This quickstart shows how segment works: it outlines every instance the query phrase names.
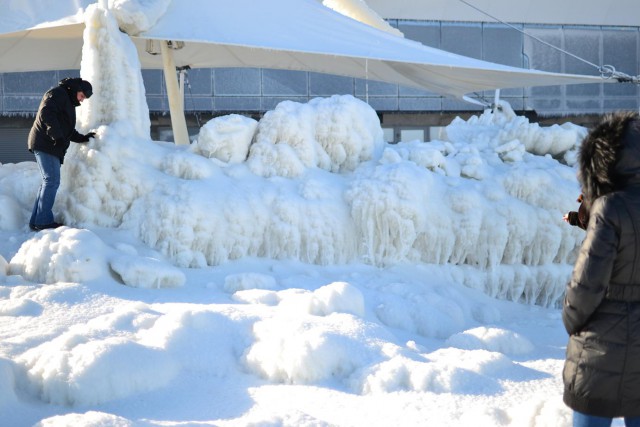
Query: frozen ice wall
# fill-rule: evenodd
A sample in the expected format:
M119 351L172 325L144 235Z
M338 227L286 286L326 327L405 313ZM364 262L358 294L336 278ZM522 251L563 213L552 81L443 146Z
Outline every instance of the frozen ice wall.
M73 145L64 164L62 187L55 208L66 224L123 228L182 267L202 267L244 257L291 259L323 265L363 262L383 267L413 263L442 265L454 279L495 296L547 305L558 302L584 232L562 222L563 213L574 208L579 190L573 166L584 129L571 125L543 128L515 115L507 103L468 120L454 119L438 142L404 141L392 146L384 142L378 116L367 104L351 96L318 97L305 104L285 101L258 121L235 115L215 118L204 126L194 143L187 147L150 140L142 80L132 44L122 35L110 11L96 7L89 10L82 75L93 80L96 92L87 109L83 125L97 129L97 138L85 145ZM133 26L136 14L122 6L116 14Z
M393 145L383 143L379 119L367 104L350 96L335 96L304 103L284 102L258 122L235 115L219 117L204 125L196 143L185 147L133 137L126 121L98 128L99 137L88 145L75 146L64 165L63 184L57 206L67 223L125 228L182 267L201 267L249 256L296 260L323 265L362 262L383 266L418 263L443 265L456 280L495 296L547 305L558 302L584 231L563 223L562 214L577 207L575 200L579 191L574 169L567 164L584 133L584 128L570 126L543 128L513 114L505 103L501 111L487 111L466 121L455 119L440 142L406 141Z

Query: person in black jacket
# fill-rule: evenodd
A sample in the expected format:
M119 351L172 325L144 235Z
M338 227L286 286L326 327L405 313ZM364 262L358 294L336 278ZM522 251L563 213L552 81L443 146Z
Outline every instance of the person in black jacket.
M629 111L606 115L586 136L580 148L578 177L582 188L585 206L589 216L585 239L582 244L564 298L562 319L569 336L563 373L564 391L563 401L574 411L573 426L610 426L613 418L624 417L626 426L640 426L640 115Z
M75 130L76 116L75 108L92 95L92 86L88 81L77 78L65 78L59 82L58 86L51 89L45 93L42 99L34 122L28 137L28 150L34 153L42 178L41 185L37 194L29 224L30 229L34 231L59 227L63 224L54 222L53 207L60 182L60 168L71 141L79 143L87 143L96 133L81 134Z

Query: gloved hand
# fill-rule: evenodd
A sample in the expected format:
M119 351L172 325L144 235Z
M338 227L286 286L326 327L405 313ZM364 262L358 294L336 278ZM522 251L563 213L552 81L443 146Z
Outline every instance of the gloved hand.
M77 142L85 143L90 141L88 140L95 137L95 132L89 132L88 134L82 135L81 139Z

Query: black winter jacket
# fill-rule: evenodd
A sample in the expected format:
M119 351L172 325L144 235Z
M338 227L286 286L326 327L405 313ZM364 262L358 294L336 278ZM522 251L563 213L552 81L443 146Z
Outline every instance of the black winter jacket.
M86 142L87 138L75 130L76 117L75 106L79 105L76 98L77 91L67 87L61 84L45 93L41 101L38 112L28 137L28 151L42 151L57 156L62 163L71 141L78 142Z
M590 207L590 215L585 239L581 247L565 297L562 316L566 330L570 335L563 374L565 403L573 409L586 414L604 417L640 417L640 120L636 118L626 122L625 131L617 130L621 138L610 137L586 138L581 149L581 182L594 199ZM603 148L610 151L599 158L602 145L613 139L613 145ZM593 149L598 150L596 154L588 152Z

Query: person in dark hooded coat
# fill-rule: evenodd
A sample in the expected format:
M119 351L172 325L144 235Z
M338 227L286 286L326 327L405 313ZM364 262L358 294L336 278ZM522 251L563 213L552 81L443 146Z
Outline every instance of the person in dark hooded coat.
M564 401L574 411L573 426L610 426L613 418L624 417L626 426L640 426L640 116L630 111L606 115L588 134L580 147L578 177L589 217L585 238L580 249L564 298L562 319L569 336L563 373Z
M40 171L42 179L41 185L37 194L29 224L30 229L34 231L58 227L63 224L55 222L52 209L60 182L60 168L71 141L79 143L87 143L96 133L81 134L75 130L76 118L75 108L92 95L92 87L89 82L80 78L65 78L59 82L58 86L51 89L44 94L28 137L28 148L34 155Z

